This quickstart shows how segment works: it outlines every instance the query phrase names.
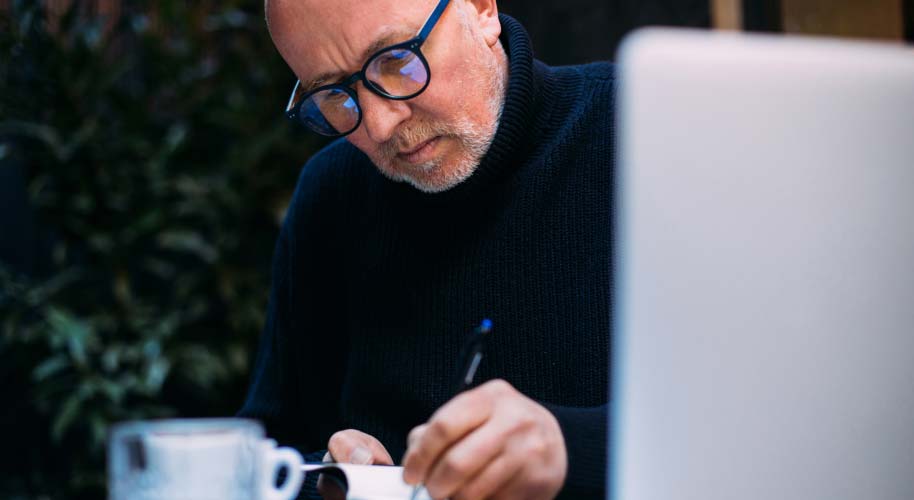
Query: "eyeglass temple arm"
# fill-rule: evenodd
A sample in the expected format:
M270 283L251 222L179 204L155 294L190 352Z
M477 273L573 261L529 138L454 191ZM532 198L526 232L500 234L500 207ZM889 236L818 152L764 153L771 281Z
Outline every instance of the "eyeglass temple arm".
M298 94L298 91L301 84L301 81L297 79L290 97L286 107L286 113L289 113L292 109L295 102L295 98Z
M434 27L438 20L441 16L449 3L449 0L441 0L438 4L425 23L417 36L423 43L424 41Z

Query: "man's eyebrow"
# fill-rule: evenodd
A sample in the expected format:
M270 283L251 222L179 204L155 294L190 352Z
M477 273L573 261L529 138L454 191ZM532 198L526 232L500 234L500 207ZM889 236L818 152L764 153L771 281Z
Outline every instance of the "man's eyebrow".
M364 62L371 56L379 50L387 46L395 44L397 39L406 40L410 36L406 30L398 30L394 31L388 31L376 40L363 51L360 60ZM347 77L352 73L336 72L327 72L321 74L316 77L309 80L301 85L302 93L307 93L320 86L336 80Z

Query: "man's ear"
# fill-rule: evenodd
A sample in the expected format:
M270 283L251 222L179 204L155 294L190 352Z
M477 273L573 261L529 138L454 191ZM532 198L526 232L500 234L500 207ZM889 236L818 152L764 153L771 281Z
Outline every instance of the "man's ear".
M501 27L498 15L496 0L465 0L468 7L475 9L478 25L487 43L490 47L496 44L501 33Z

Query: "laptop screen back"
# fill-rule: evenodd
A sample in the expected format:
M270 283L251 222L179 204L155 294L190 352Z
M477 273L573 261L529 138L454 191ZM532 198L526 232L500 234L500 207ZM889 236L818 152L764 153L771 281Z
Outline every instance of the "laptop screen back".
M617 229L610 474L610 497L619 500L913 499L914 495L914 50L885 45L651 29L631 37L622 48L616 225Z

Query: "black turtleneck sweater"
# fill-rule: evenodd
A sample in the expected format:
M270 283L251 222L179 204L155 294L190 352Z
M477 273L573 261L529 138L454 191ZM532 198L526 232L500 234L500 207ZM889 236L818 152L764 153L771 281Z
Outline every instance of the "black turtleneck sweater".
M432 195L383 177L366 156L344 140L335 141L312 158L303 169L276 248L270 306L250 391L240 415L263 420L271 437L302 450L308 460L320 461L332 432L353 427L377 437L397 461L404 453L407 433L453 396L461 348L470 332L485 317L495 324L475 381L503 378L523 393L545 405L558 419L566 442L569 467L562 498L604 498L605 486L611 273L610 265L614 122L612 66L605 64L553 68L533 59L528 35L515 20L501 15L510 75L503 112L493 143L475 173L457 187Z

